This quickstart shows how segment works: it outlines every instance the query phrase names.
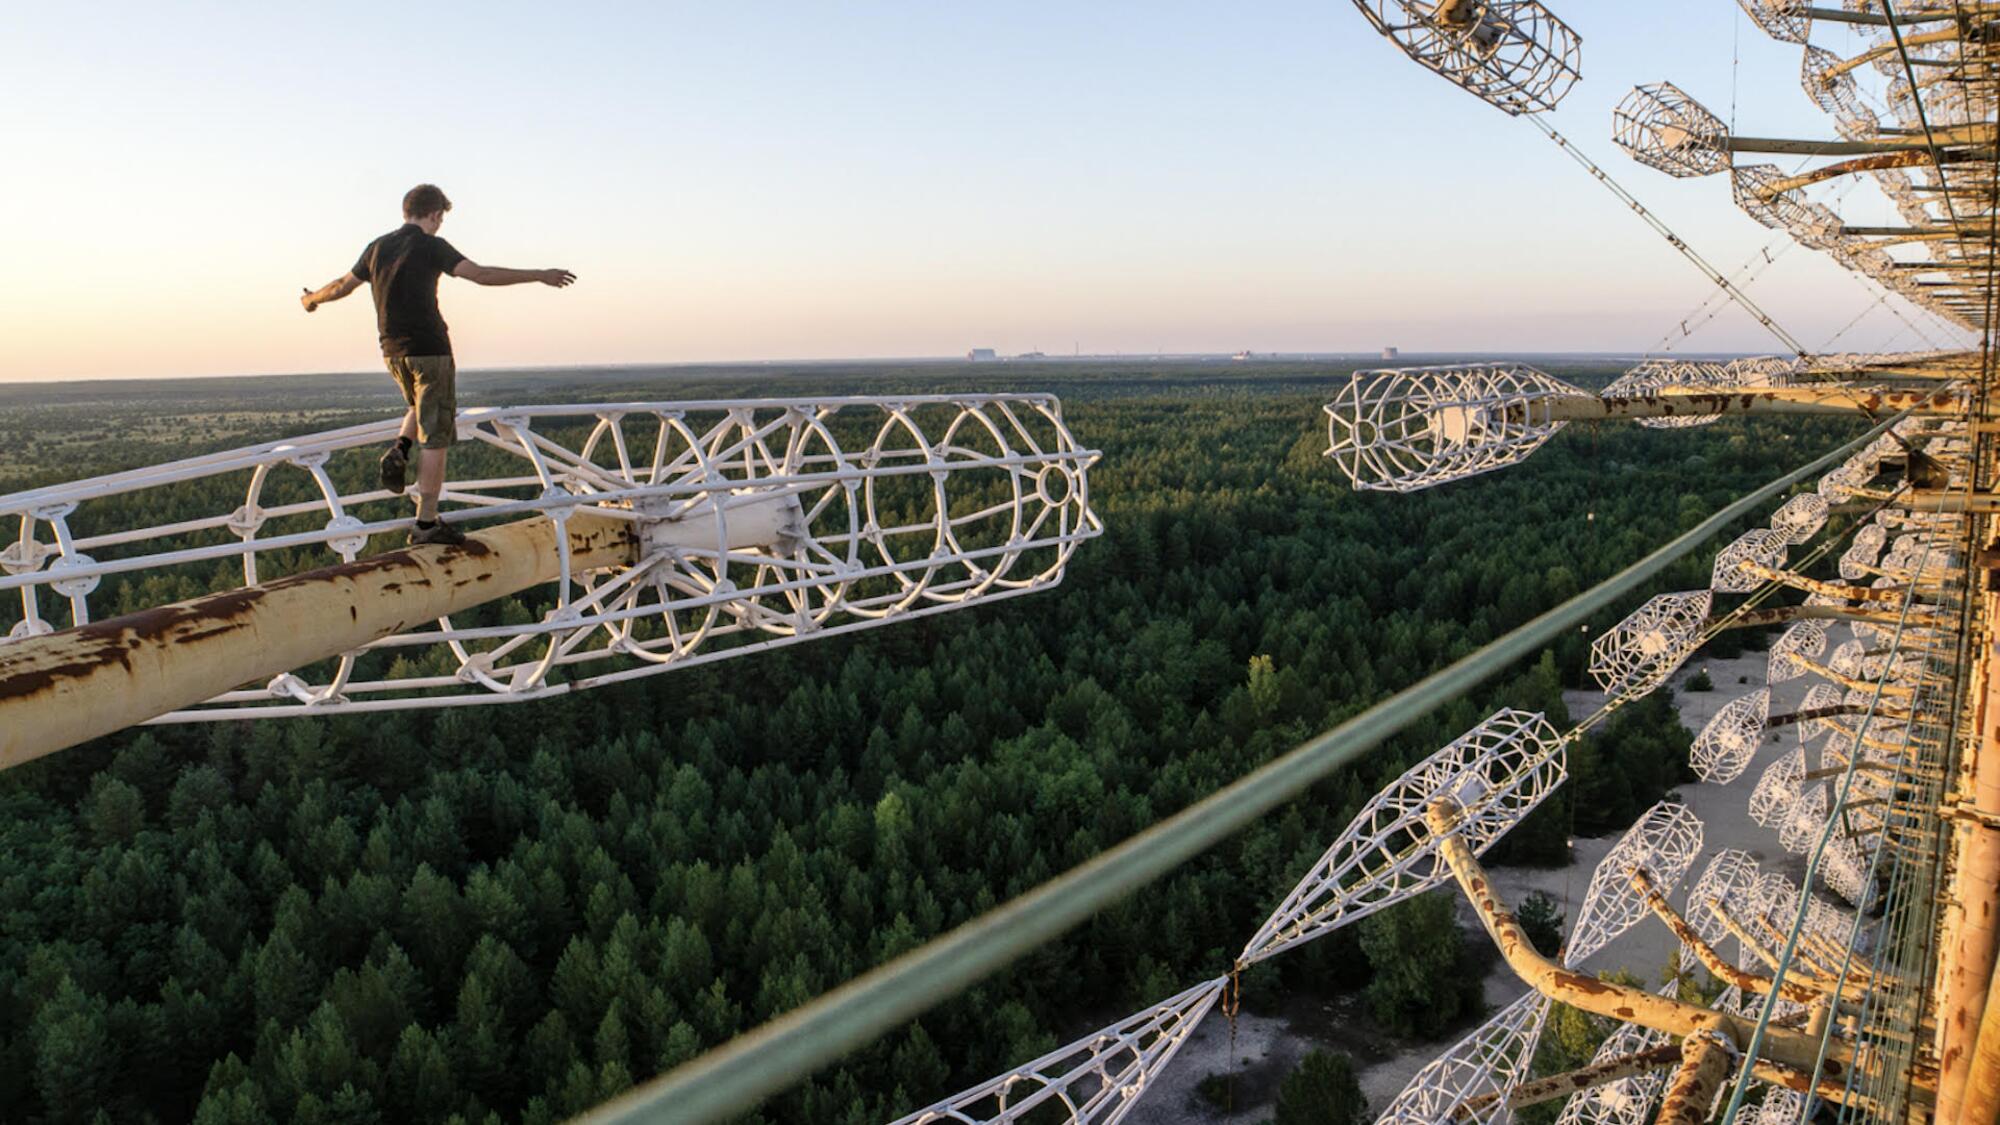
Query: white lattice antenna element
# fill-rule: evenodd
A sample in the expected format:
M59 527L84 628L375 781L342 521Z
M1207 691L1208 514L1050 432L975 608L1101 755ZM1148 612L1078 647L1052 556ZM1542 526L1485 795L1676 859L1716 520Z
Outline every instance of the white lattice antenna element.
M1722 121L1671 82L1637 86L1613 111L1613 140L1639 162L1678 177L1697 177L1725 170L1731 161L1725 145L1729 131Z
M1840 675L1859 679L1867 675L1864 665L1865 645L1857 638L1851 638L1835 646L1827 661L1827 668Z
M1512 1120L1503 1095L1528 1076L1550 1003L1547 998L1532 990L1521 996L1419 1071L1377 1119L1377 1125L1433 1125L1448 1121L1500 1123ZM1500 1095L1469 1115L1457 1115L1466 1102L1482 1095Z
M1588 671L1604 691L1613 698L1632 699L1641 697L1658 688L1699 645L1714 602L1712 590L1659 594L1592 642Z
M1768 164L1734 165L1731 170L1732 198L1737 205L1761 225L1793 234L1796 239L1801 232L1811 229L1816 218L1803 194L1795 190L1781 190L1778 184L1787 177L1777 166Z
M1756 858L1739 849L1722 849L1713 856L1688 891L1685 918L1701 937L1713 945L1722 942L1728 930L1717 907L1735 914L1747 913L1755 909L1760 900L1760 870Z
M1769 689L1757 689L1724 705L1704 726L1693 742L1690 756L1692 769L1702 780L1715 783L1727 783L1736 780L1747 768L1761 743L1769 713L1771 696Z
M1868 870L1869 866L1868 858L1857 840L1836 832L1823 852L1820 874L1828 887L1858 909L1866 910L1872 905L1873 889ZM1846 944L1844 933L1838 943L1843 948Z
M1807 672L1804 661L1816 660L1825 652L1828 641L1828 629L1825 622L1817 619L1805 619L1791 624L1771 646L1768 654L1766 683L1775 685L1795 679Z
M1565 779L1564 739L1542 714L1503 709L1411 768L1371 799L1246 945L1238 961L1250 965L1445 882L1451 878L1423 816L1429 804L1444 796L1464 810L1457 830L1478 855L1537 806Z
M1786 43L1805 44L1810 31L1811 20L1793 0L1738 0L1742 8L1761 29L1773 38Z
M1577 917L1563 954L1563 964L1574 969L1651 912L1644 899L1630 884L1633 870L1644 868L1663 895L1670 893L1682 881L1701 851L1704 829L1702 822L1683 804L1664 800L1651 808L1626 832L1597 865L1577 911Z
M1490 472L1522 461L1565 425L1549 416L1548 402L1584 393L1530 366L1517 364L1469 364L1452 366L1357 372L1325 409L1329 417L1329 457L1333 458L1357 490L1414 491Z
M1846 701L1844 691L1830 684L1821 682L1811 685L1800 705L1801 711L1819 711L1843 705ZM1831 720L1823 718L1805 721L1801 726L1801 737L1804 742L1835 730Z
M1850 581L1861 581L1874 572L1876 559L1880 556L1886 537L1886 532L1879 524L1869 523L1861 526L1855 533L1849 545L1838 560L1838 572L1843 579Z
M1536 0L1355 0L1356 5L1377 31L1387 37L1416 62L1513 116L1552 110L1580 77L1580 41L1577 35Z
M1557 1125L1651 1125L1653 1108L1660 1098L1666 1080L1663 1071L1651 1071L1579 1091L1569 1097L1557 1119ZM1593 1066L1660 1046L1668 1040L1665 1034L1638 1024L1621 1024L1600 1044L1592 1059Z
M562 525L584 516L629 527L635 561L606 571L571 568L569 539L557 536L560 570L532 618L517 623L441 620L391 635L313 671L286 672L261 688L231 691L166 720L245 718L511 702L656 674L671 669L1045 589L1058 582L1077 544L1102 532L1088 501L1087 470L1098 454L1078 447L1049 395L967 395L899 398L666 402L488 408L462 412L453 468L466 475L445 484L455 522L544 515ZM18 520L19 537L1 557L0 592L20 592L14 637L90 622L97 584L240 570L242 585L358 557L371 534L399 532L408 525L407 501L374 485L373 459L397 428L392 420L1 497L0 521ZM235 492L235 510L148 526L152 497L186 496L189 484ZM48 593L67 608L67 621L45 617Z
M1756 823L1768 829L1779 829L1789 816L1799 797L1807 767L1805 751L1802 747L1773 761L1765 768L1752 792L1749 802L1749 814Z
M1804 1095L1783 1087L1766 1086L1763 1101L1752 1110L1748 1110L1738 1118L1746 1125L1800 1125L1807 1105Z
M1817 844L1828 817L1828 795L1824 784L1814 783L1804 789L1787 816L1779 832L1779 842L1787 851L1804 854Z
M1750 593L1767 581L1755 568L1781 569L1785 566L1788 538L1782 533L1769 528L1753 528L1737 538L1717 554L1712 571L1711 588L1720 593Z
M1820 531L1830 516L1830 506L1824 498L1814 493L1803 493L1789 500L1775 511L1769 526L1783 535L1788 543L1794 545L1804 544Z
M893 1125L932 1125L938 1123L993 1125L1060 1120L1076 1125L1109 1125L1124 1120L1218 999L1229 981L1222 977L1197 986L995 1078L897 1120Z
M1817 485L1817 492L1831 504L1838 504L1849 499L1872 479L1874 473L1861 468L1850 460L1838 466L1821 477Z
M1726 382L1724 370L1710 363L1653 359L1643 361L1619 376L1604 388L1603 396L1607 398L1651 396L1672 388L1715 389ZM1635 419L1641 426L1659 429L1689 428L1719 422L1722 416L1718 414L1693 414Z

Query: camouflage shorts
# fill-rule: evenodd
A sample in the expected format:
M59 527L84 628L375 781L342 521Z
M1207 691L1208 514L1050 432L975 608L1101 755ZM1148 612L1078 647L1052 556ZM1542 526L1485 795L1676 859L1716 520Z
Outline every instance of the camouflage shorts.
M455 443L456 434L455 363L452 355L436 356L385 357L385 363L407 402L417 413L419 442L424 448L443 449Z

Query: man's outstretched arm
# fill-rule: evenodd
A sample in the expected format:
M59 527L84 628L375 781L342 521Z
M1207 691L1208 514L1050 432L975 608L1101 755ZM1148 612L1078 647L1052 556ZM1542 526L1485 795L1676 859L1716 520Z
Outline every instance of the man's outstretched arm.
M469 260L461 260L451 271L453 276L485 286L501 286L532 282L539 282L556 288L565 287L575 281L575 275L566 269L525 270L480 265Z
M302 306L309 313L314 311L319 305L346 297L360 287L363 282L351 271L317 290L306 290L301 297Z

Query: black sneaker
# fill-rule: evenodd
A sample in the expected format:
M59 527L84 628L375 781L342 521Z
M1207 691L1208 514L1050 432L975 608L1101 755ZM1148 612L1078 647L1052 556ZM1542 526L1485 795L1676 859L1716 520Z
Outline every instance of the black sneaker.
M379 466L379 480L382 487L393 494L401 494L406 490L408 461L407 455L399 444L392 444L380 459Z
M430 545L458 546L467 543L467 537L455 526L442 519L427 526L419 523L410 532L408 542L409 546Z

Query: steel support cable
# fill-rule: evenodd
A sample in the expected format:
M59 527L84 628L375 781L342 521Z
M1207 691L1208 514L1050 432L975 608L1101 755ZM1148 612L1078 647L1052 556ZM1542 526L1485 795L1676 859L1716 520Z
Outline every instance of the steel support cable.
M1899 413L1833 450L1745 495L1615 575L1061 876L664 1075L658 1076L576 1119L589 1123L664 1122L698 1125L735 1115L983 979L1230 836L1434 710L1511 667L1616 601L1764 503L1861 448L1906 416Z
M1528 115L1527 119L1603 185L1744 309L1797 356L1809 354L1800 342L1782 327L1739 288L1697 252L1590 158L1538 115Z
M1777 1006L1781 985L1795 962L1812 900L1811 887L1819 872L1824 854L1842 818L1830 811L1801 879L1799 905L1772 976L1772 987L1765 998L1749 1043L1745 1045L1742 1062L1722 1119L1722 1125L1733 1125L1754 1079L1752 1069ZM1886 668L1857 724L1853 748L1839 785L1839 792L1831 804L1835 811L1846 804L1857 772L1856 765L1862 760L1861 743L1875 717L1889 676ZM1905 596L1890 646L1891 652L1900 647L1912 605L1916 602L1916 584L1912 584ZM1927 541L1917 569L1921 572L1933 547ZM1823 1037L1821 1054L1816 1063L1815 1080L1824 1064L1824 1046L1829 1040Z

